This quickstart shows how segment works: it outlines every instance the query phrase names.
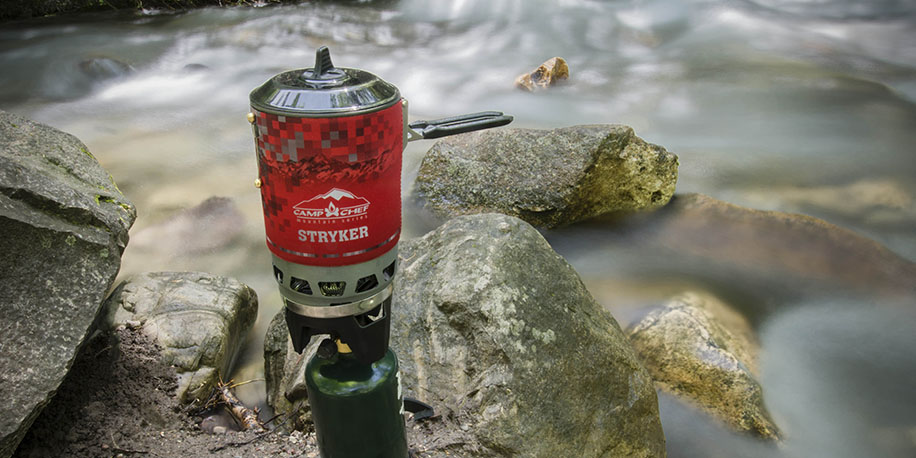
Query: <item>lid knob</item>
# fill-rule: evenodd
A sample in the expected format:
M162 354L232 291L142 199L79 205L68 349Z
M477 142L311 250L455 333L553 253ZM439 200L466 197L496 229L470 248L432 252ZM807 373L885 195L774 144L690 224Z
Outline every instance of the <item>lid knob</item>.
M339 69L335 68L332 62L329 49L325 45L317 49L315 63L313 68L307 69L303 72L302 76L307 82L319 84L337 82L345 77L345 73Z
M313 73L316 78L323 79L324 75L334 68L330 55L329 47L325 46L322 46L316 50L316 56Z

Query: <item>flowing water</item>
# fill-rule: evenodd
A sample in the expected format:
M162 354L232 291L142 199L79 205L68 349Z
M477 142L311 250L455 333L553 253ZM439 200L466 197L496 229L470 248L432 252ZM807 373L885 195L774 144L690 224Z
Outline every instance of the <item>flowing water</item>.
M82 139L140 211L123 261L122 276L153 270L199 270L234 276L253 286L259 294L261 313L235 379L260 378L260 338L280 304L264 243L251 130L245 118L249 91L283 69L312 66L315 47L329 45L336 65L366 69L395 84L410 102L412 120L494 109L515 115L517 127L554 127L592 123L621 123L633 126L639 135L680 155L678 193L699 192L746 207L807 213L866 235L911 261L916 257L916 7L908 0L553 0L404 0L377 2L311 2L284 7L204 9L176 15L150 11L141 14L112 13L3 24L0 29L0 107L71 132ZM651 306L684 289L703 288L748 306L762 345L761 380L770 412L788 434L778 448L728 432L679 401L662 394L660 405L670 456L839 457L916 456L916 319L912 295L890 305L879 293L850 297L787 283L750 277L729 285L730 275L663 254L611 246L596 253L592 246L620 235L606 224L579 225L545 235L579 272L595 295L625 326ZM211 196L229 196L239 210L221 209L190 242L154 230L183 209L193 207ZM563 56L572 68L569 84L541 93L525 93L512 88L513 78L553 56ZM428 142L414 142L405 153L404 190L409 190ZM410 207L405 208L405 238L420 235L435 225ZM263 402L263 384L252 383L247 402ZM814 247L794 246L801 257Z

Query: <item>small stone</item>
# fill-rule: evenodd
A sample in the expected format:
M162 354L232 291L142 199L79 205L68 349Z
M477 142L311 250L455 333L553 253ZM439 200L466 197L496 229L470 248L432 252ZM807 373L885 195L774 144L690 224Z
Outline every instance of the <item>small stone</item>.
M515 85L517 88L529 91L533 91L541 89L545 89L569 78L569 69L566 61L560 57L554 57L541 64L538 68L531 72L520 75L516 78Z
M213 434L226 434L228 429L224 426L216 426L212 428Z

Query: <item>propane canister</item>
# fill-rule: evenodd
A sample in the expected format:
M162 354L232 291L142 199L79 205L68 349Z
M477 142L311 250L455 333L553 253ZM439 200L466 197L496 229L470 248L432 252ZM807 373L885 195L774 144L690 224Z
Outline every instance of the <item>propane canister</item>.
M387 350L385 356L369 365L362 364L345 348L332 356L312 358L307 364L305 376L319 447L325 458L402 458L407 456L408 452L403 419L403 404L397 358L391 350Z

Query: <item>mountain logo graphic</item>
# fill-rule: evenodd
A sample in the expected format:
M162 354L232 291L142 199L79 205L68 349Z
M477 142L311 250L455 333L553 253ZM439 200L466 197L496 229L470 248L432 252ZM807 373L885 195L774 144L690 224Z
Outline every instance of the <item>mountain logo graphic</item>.
M293 207L294 214L300 222L312 222L344 219L366 215L370 204L368 200L345 190L334 188L324 194L320 194L301 202Z

